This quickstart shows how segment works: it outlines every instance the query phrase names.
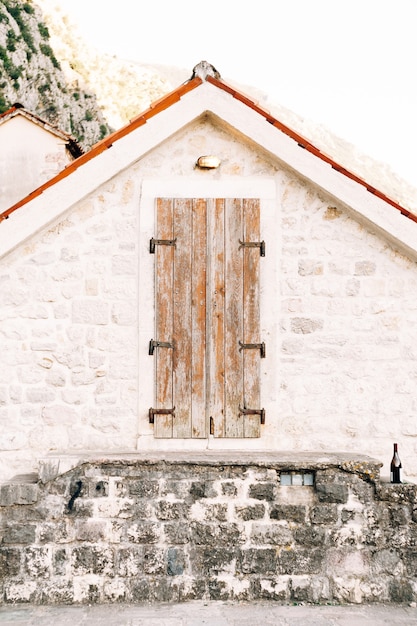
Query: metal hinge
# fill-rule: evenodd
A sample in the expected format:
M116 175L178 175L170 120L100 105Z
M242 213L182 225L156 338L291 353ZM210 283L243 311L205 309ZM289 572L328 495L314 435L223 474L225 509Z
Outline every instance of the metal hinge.
M155 246L158 245L163 245L176 247L176 238L172 240L167 240L151 238L150 241L150 248L149 250L151 254L155 254Z
M152 408L149 409L149 423L154 424L154 416L157 415L167 414L167 415L171 414L174 419L175 415L175 406L171 409L166 409L162 408L158 409Z
M247 247L260 248L260 256L265 257L265 241L255 242L244 242L240 240L239 241L239 249L243 247Z
M262 425L265 424L265 409L251 409L243 408L239 406L239 413L245 415L259 415L260 417L260 422Z
M173 349L174 347L172 343L167 342L163 342L151 339L149 343L149 355L153 355L154 353L154 349L158 347L168 348Z
M260 343L246 344L239 341L239 353L243 349L259 349L260 351L260 357L265 359L266 355L266 346L264 342Z

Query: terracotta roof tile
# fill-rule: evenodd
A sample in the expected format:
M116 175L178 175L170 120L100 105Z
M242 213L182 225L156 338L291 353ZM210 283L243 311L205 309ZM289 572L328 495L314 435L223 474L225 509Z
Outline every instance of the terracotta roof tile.
M191 91L203 83L203 79L193 74L192 78L173 91L156 101L144 112L133 118L130 123L105 138L93 146L91 150L79 157L53 178L11 207L0 214L0 222L7 218L12 213L41 193L61 180L111 146L117 141L145 123L151 118L180 100L182 96ZM214 75L207 74L205 80L222 90L228 93L237 100L244 104L263 117L269 123L295 141L301 147L328 164L335 170L364 187L371 193L395 208L412 221L417 222L417 216L384 193L376 189L359 176L347 169L313 145L310 141L281 122L265 109L252 99L226 83L221 79L216 77L218 73Z
M245 95L225 83L221 80L208 76L207 81L215 85L221 89L229 93L238 100L247 105L262 116L275 127L290 137L297 142L299 146L305 149L330 165L337 171L366 188L371 193L383 200L398 210L404 215L413 221L417 222L417 216L382 192L371 186L363 179L354 173L350 171L322 152L317 148L308 140L272 116L267 110L263 109Z

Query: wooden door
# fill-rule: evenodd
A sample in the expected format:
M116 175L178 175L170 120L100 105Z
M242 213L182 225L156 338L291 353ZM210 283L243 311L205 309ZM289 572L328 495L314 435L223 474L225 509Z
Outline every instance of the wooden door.
M260 410L260 359L264 354L260 337L259 279L261 251L265 248L260 242L260 208L258 199L157 199L156 214L157 231L151 247L155 255L156 324L153 356L155 360L156 402L154 417L155 437L206 438L209 432L217 437L259 437L262 414Z

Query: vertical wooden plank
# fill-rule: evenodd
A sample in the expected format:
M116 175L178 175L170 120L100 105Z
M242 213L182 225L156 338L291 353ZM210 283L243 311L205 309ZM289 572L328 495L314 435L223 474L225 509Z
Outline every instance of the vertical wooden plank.
M243 283L243 258L242 251L239 247L239 241L243 236L242 214L243 202L239 199L226 199L225 204L225 304L225 431L226 437L243 437L243 417L239 415L239 405L243 399L243 353L239 351L239 342L243 336L243 309L242 305Z
M194 199L192 205L192 264L190 276L191 288L191 328L192 334L191 361L191 375L192 379L191 398L192 438L202 438L207 436L206 393L206 289L207 241L207 201L202 199Z
M208 338L209 362L208 385L208 398L209 416L212 420L214 437L225 437L225 292L225 199L213 199L208 202L209 246L208 258L209 262L210 308L208 318L209 329Z
M248 247L242 249L243 259L243 343L260 343L260 291L259 287L260 255L259 248ZM259 350L248 349L243 351L244 369L244 403L247 408L260 409L260 354ZM245 199L243 203L243 219L244 241L251 242L256 242L260 240L260 220L259 199ZM260 415L244 415L244 437L260 437Z
M192 397L191 391L192 381L192 326L191 305L192 245L192 199L174 199L174 236L176 240L176 249L174 263L174 296L173 319L174 338L173 369L174 402L176 409L173 424L173 436L177 438L191 438L191 419Z
M156 312L155 333L155 339L160 341L171 342L173 337L173 284L174 248L170 246L156 246L155 255L155 283L156 299L155 306ZM157 348L154 354L155 362L156 394L156 408L173 408L173 383L172 374L173 350L164 348ZM172 200L158 198L156 202L156 238L169 240L173 239L173 205ZM172 437L173 431L173 419L171 415L155 415L154 433L157 438Z

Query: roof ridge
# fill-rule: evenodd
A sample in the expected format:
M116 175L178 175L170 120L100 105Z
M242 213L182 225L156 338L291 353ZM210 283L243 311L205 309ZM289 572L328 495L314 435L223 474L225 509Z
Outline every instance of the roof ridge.
M261 107L257 102L224 81L216 69L206 61L202 61L193 68L192 76L181 85L164 96L152 103L148 109L141 113L120 129L114 132L97 143L87 152L78 157L63 170L8 209L0 213L0 223L7 218L15 211L67 176L105 150L111 147L114 143L145 123L151 118L180 100L182 96L193 90L204 82L209 83L225 92L260 115L275 128L294 140L298 145L329 165L336 171L362 186L368 191L394 208L406 217L417 223L417 215L412 212L353 172L343 166L328 155L324 153L306 138L279 120L267 110Z

